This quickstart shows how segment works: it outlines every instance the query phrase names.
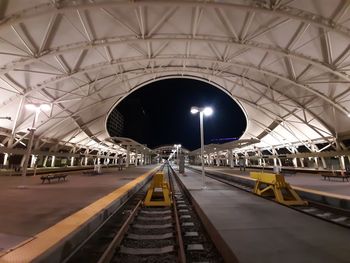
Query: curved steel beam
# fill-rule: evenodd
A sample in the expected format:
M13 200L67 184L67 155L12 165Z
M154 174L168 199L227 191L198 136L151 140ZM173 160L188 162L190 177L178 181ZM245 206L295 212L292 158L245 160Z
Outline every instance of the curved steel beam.
M183 58L184 57L176 55L165 57L157 58L152 58L148 59L143 57L138 57L130 58L127 60L122 61L118 60L118 61L105 62L94 64L75 72L71 74L63 74L47 80L37 84L37 85L26 92L25 96L27 96L31 93L41 88L46 85L59 82L72 77L81 73L93 71L97 69L103 69L111 67L124 65L128 63L147 63L151 62L153 63L161 61L172 61L177 60L183 62L184 60L197 62L201 65L204 63L211 63L214 61L210 59L203 57L199 57L199 56ZM326 95L319 91L305 84L300 83L295 80L292 80L288 78L270 70L261 68L252 64L246 64L241 62L235 61L237 62L232 61L228 62L222 61L215 61L218 64L222 67L234 66L236 67L254 71L263 74L282 80L285 82L309 92L315 95L336 108L341 112L348 116L350 113L350 111L343 106L334 101ZM188 69L193 66L187 66ZM2 105L6 105L5 101ZM232 74L229 71L228 74Z
M217 37L212 39L207 36L198 35L194 38L189 34L180 34L176 36L172 35L163 35L160 37L154 37L146 39L141 39L131 36L126 36L122 38L115 38L97 39L92 43L87 41L83 42L74 43L57 47L51 50L45 50L35 57L26 57L9 63L2 66L0 70L0 74L3 75L26 65L40 61L48 57L62 55L69 52L76 51L93 49L99 47L110 47L114 45L128 45L138 43L144 44L158 42L176 42L207 43L217 45L217 44L238 46L244 48L260 50L281 56L284 58L291 58L307 64L310 64L320 69L330 73L340 78L350 82L350 76L344 72L337 71L334 66L331 65L319 60L302 54L278 47L254 41L247 41L243 42L228 37L219 39ZM220 61L216 56L213 62ZM185 54L177 54L180 55L185 56ZM157 56L152 58L157 58Z
M80 1L62 2L54 4L48 3L39 5L26 9L5 17L0 22L0 28L9 24L19 23L27 19L42 15L64 14L73 10L86 10L100 8L110 8L115 7L120 8L124 6L137 8L140 6L182 6L190 7L215 8L220 8L226 10L237 9L235 10L257 12L289 18L310 23L318 27L341 34L346 36L350 36L350 29L331 20L314 13L309 12L289 6L285 6L273 7L263 3L259 4L245 5L234 3L211 2L203 1L173 1L167 0L157 1L153 0L133 1L126 0L122 1L106 1L89 3Z

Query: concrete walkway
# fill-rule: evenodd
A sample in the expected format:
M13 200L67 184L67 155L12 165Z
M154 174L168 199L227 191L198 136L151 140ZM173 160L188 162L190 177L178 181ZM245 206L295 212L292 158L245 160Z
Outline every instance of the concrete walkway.
M102 174L97 176L85 175L80 172L74 172L68 176L68 181L55 182L42 184L39 176L25 178L25 182L20 176L0 176L0 253L18 243L29 238L35 234L44 230L77 211L83 208L155 167L155 165L132 167L122 171L115 168L104 169ZM17 187L22 185L26 185L25 190Z
M218 231L219 235L231 249L241 263L331 263L341 263L350 262L349 254L350 230L301 213L281 205L219 182L210 178L206 178L207 184L207 189L201 189L202 179L200 174L187 170L184 175L179 177L189 190L191 195L201 208L203 212Z

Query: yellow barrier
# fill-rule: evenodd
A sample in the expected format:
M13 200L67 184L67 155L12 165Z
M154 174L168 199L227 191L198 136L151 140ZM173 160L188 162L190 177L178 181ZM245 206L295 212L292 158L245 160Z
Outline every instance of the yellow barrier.
M147 194L144 203L145 206L171 206L171 195L168 183L164 180L164 175L162 172L158 172L153 176L153 180L147 192Z
M250 172L250 177L256 180L254 189L254 193L258 195L267 197L269 196L273 196L277 202L287 205L307 205L307 202L301 199L291 186L286 182L283 175L270 173L254 172Z

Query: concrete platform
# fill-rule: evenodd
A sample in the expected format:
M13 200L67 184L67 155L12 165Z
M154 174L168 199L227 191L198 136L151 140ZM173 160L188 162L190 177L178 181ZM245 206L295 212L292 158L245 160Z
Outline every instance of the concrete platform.
M25 240L27 241L36 234L54 225L58 222L123 186L156 167L153 165L128 168L127 170L120 171L116 168L103 169L103 174L95 176L85 175L81 172L68 173L68 181L54 182L50 184L42 184L39 176L25 178L25 182L21 177L0 176L0 255L11 247L18 245ZM25 185L26 189L19 189L18 185Z
M194 200L199 206L208 219L218 231L219 235L226 243L241 263L283 263L327 263L350 262L349 254L350 230L309 216L246 192L228 186L215 180L207 178L207 189L201 189L202 180L200 175L186 169L185 176L180 176L181 180L186 186Z
M350 182L344 182L340 179L332 179L331 181L323 180L323 178L320 174L314 173L306 173L298 172L293 175L288 175L288 171L286 177L285 175L285 180L293 186L319 191L340 195L350 196ZM205 169L209 171L215 171L228 173L236 175L246 176L249 177L249 171L262 171L255 169L246 169L246 171L240 171L239 168L219 167L206 167Z

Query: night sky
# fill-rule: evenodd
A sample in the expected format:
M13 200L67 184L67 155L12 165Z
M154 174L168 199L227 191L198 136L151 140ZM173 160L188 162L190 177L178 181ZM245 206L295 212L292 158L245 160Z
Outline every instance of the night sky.
M124 99L116 108L124 117L124 127L123 136L131 138L151 148L163 145L172 144L180 144L189 150L193 150L200 147L199 114L194 115L190 113L191 106L211 106L214 110L213 116L204 117L204 126L205 144L216 143L218 139L225 138L240 137L244 132L246 125L246 121L243 113L239 106L225 93L213 86L207 83L190 79L168 79L151 83L137 90Z

